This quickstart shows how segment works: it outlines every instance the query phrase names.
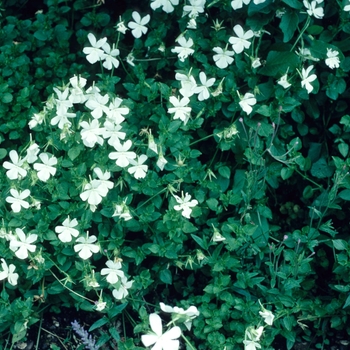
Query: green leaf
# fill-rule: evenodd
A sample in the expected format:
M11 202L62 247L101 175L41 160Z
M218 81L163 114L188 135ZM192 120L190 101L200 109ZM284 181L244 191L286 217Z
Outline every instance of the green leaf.
M349 145L345 143L341 143L339 144L338 145L338 149L341 154L344 158L348 155L349 151Z
M122 312L124 309L128 304L129 303L125 303L118 305L114 306L111 310L108 311L108 316L109 318L113 318Z
M41 29L38 30L33 34L35 38L39 40L40 41L44 41L48 40L50 34L48 32Z
M350 306L350 295L349 295L346 300L344 306L342 307L343 309L349 306Z
M193 234L191 234L191 236L202 249L207 250L208 248L207 242L198 236Z
M5 158L7 154L7 150L3 148L0 148L0 159L1 159Z
M311 174L316 177L318 178L322 178L331 177L333 173L333 168L329 166L328 165L325 159L326 158L321 158L311 166Z
M7 92L7 93L2 94L1 97L1 101L6 104L7 103L8 103L12 102L13 98L13 95L12 94Z
M286 51L270 51L267 57L266 64L260 71L261 74L268 76L275 77L279 77L284 74L288 71L293 71L297 68L299 64L299 60L298 56L294 53Z
M280 27L284 36L283 38L283 42L289 42L293 37L296 30L298 26L299 20L299 16L293 11L287 11L282 17L279 27Z
M348 243L345 241L341 239L335 239L337 240L333 240L333 245L335 249L340 250L346 250L348 247Z
M298 10L302 8L303 6L302 2L297 0L282 0L285 4L289 5L291 8L298 9Z
M160 279L163 283L171 285L172 283L172 275L170 271L171 270L166 269L161 271L160 272L159 277Z
M348 189L346 189L342 191L337 195L342 199L345 200L350 201L350 190Z
M294 172L295 171L291 168L282 168L281 171L281 176L283 180L285 180L291 177Z
M223 167L220 167L218 171L219 171L219 174L225 178L229 179L231 175L231 173L230 168L226 166L221 166Z
M101 327L109 322L109 319L106 317L104 317L100 319L95 322L90 326L89 331L90 332L96 329Z

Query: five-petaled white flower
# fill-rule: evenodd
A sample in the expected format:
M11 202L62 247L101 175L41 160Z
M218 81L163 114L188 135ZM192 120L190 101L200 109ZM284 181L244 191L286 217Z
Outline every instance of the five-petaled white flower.
M111 70L113 67L118 68L119 64L118 58L117 60L116 57L119 56L120 50L115 48L114 43L112 49L111 49L109 43L108 45L107 41L102 47L105 53L105 56L103 66L104 67L109 70Z
M173 105L174 106L168 109L168 113L175 113L173 118L176 119L180 119L184 122L185 126L189 119L191 111L191 107L187 106L190 101L188 97L184 97L180 100L174 96L170 96L169 100Z
M12 239L10 241L10 249L15 252L15 255L20 259L26 259L28 256L28 251L32 252L32 253L36 250L36 246L30 243L34 243L37 239L39 237L35 234L30 234L27 238L26 236L22 229L16 228L15 233L16 231L16 236Z
M194 89L197 85L195 80L193 76L189 74L189 75L184 74L180 73L176 73L175 75L175 79L178 81L180 81L181 87L181 88L179 91L181 95L185 97L189 97L193 95L194 93Z
M181 62L185 62L184 61L188 56L193 54L194 53L194 49L190 48L192 47L194 43L191 37L187 41L186 38L183 36L181 36L177 41L180 46L175 46L171 51L178 54L178 58L179 58Z
M109 259L106 263L106 264L108 268L103 268L101 271L101 275L107 275L106 279L110 284L114 284L118 282L120 279L120 278L124 277L124 273L121 269L122 265L121 265L120 261L114 262L110 260Z
M80 193L80 197L83 201L87 201L90 205L96 206L97 205L102 201L102 197L106 196L109 190L105 187L107 186L102 185L100 180L93 179L91 182L87 183L84 187L84 192Z
M311 82L315 80L317 78L316 74L312 74L309 76L314 66L312 65L306 69L302 68L301 78L302 76L301 86L306 88L308 95L312 91L314 87L311 84Z
M128 23L128 27L133 31L131 31L132 35L136 38L140 38L142 35L147 33L148 29L145 25L150 21L150 15L146 15L142 19L140 15L137 11L133 11L132 14L132 18L135 20Z
M205 73L204 72L200 72L199 77L202 85L196 87L194 90L195 93L198 94L198 100L201 101L208 99L210 97L210 93L208 88L212 86L215 82L216 79L214 78L207 79L207 77Z
M196 206L198 203L198 201L194 199L192 200L191 201L191 197L192 196L187 193L185 194L185 198L182 191L182 196L180 197L176 195L174 195L174 197L179 205L175 205L174 208L175 210L180 211L181 209L182 213L181 212L182 216L189 219L191 214L192 210L191 208Z
M21 159L18 154L16 150L12 150L8 153L12 163L5 161L3 164L4 168L9 170L6 173L7 177L12 180L24 178L26 176L27 172L26 170L22 168L25 159Z
M309 16L313 16L318 19L322 19L324 15L324 11L322 7L317 7L318 4L322 2L323 1L315 0L311 1L311 3L310 4L307 0L303 0L303 3L306 9Z
M109 110L105 113L107 113L107 118L112 121L116 124L121 124L125 119L123 115L127 115L130 111L128 107L120 106L123 101L123 100L117 97L111 101L109 105Z
M138 157L137 161L130 159L129 163L134 166L132 166L128 168L128 173L129 173L135 177L137 179L144 178L146 175L148 168L148 166L143 164L148 158L147 156L142 154Z
M231 2L231 6L234 10L239 9L243 7L243 3L244 4L248 5L249 4L251 0L234 0Z
M162 323L160 316L152 312L149 317L150 326L153 332L145 335L141 335L141 340L144 346L148 347L154 344L151 350L169 350L167 349L175 350L179 349L179 340L175 340L181 336L181 329L177 326L170 329L163 334Z
M223 49L219 47L215 47L214 46L213 51L217 53L217 54L213 56L215 63L220 69L224 69L228 67L234 60L235 59L231 56L234 56L235 53L236 52L225 49Z
M172 313L172 320L173 322L178 321L182 321L188 330L191 330L192 322L193 319L196 318L200 314L196 306L190 306L186 311L182 308L177 307L177 306L173 307L163 304L165 303L160 302L160 307L163 312Z
M69 216L63 221L62 226L56 226L55 228L55 232L58 233L58 238L63 242L71 242L72 238L72 236L76 237L79 235L79 231L74 227L78 226L78 222L77 219L70 220Z
M35 162L38 158L37 154L38 154L40 150L39 146L35 143L32 143L28 148L26 152L26 155L24 159L26 162L30 164Z
M154 11L155 10L160 7L162 7L162 10L167 13L170 13L174 11L174 7L172 6L175 6L179 4L179 0L152 0L151 7Z
M259 313L264 319L265 323L271 326L272 326L274 318L275 317L271 311L264 308L259 299L259 303L262 309L262 311L259 311Z
M54 87L53 89L56 93L58 98L56 99L55 100L58 112L59 111L65 111L69 109L69 108L73 106L72 102L70 101L68 97L69 93L69 89L67 86L62 93L58 88Z
M91 33L89 33L88 36L89 41L91 45L91 47L84 47L83 52L87 55L86 59L92 64L96 63L98 61L103 60L106 56L103 50L101 49L103 45L107 42L107 38L106 37L101 39L97 41L95 36Z
M3 271L0 271L0 280L3 280L7 278L8 282L12 285L14 286L17 285L17 281L19 276L16 272L15 274L14 272L16 268L15 265L11 264L8 266L6 262L2 257L1 259L2 263L1 264Z
M339 54L339 52L330 48L327 48L327 58L325 61L326 64L330 69L339 68L340 64L340 61L338 56Z
M100 135L103 135L105 129L100 127L99 121L96 119L94 119L89 123L85 121L80 122L80 127L81 125L82 129L80 133L84 144L87 147L93 148L94 147L96 143L102 145L104 140L103 139Z
M52 155L49 159L49 153L41 153L39 156L40 160L41 158L42 163L35 163L33 167L37 171L37 175L40 180L44 182L45 182L51 177L49 176L54 176L56 172L56 167L55 169L54 165L57 165L57 158Z
M206 0L189 0L190 5L185 5L183 9L185 15L189 14L188 15L188 16L194 18L198 16L199 14L204 12L204 8Z
M50 123L52 125L57 125L58 123L58 128L62 130L63 129L71 126L71 122L67 119L76 117L76 114L74 113L68 112L68 109L63 107L59 108L61 109L57 109L56 114L52 119Z
M130 289L131 288L134 281L127 281L127 278L124 276L122 276L120 286L119 285L118 289L114 289L112 292L112 294L116 299L120 300L125 298L128 294L128 289Z
M288 82L288 77L287 73L283 75L277 82L277 84L281 85L284 89L286 89L292 85Z
M115 124L114 122L108 120L106 121L105 121L102 135L104 139L108 139L108 144L112 146L116 143L119 142L120 144L120 140L124 140L127 133L120 131L123 127L119 124Z
M123 168L129 165L131 159L135 159L136 157L136 153L128 150L130 149L132 145L132 141L131 140L127 140L123 145L119 142L114 143L113 146L116 150L118 152L113 152L109 153L109 158L113 160L116 159L116 165L117 165Z
M97 240L96 236L93 235L89 237L87 232L87 237L80 237L75 241L81 243L74 245L74 250L75 252L79 252L79 256L84 260L89 259L92 255L94 253L98 253L100 249L98 245L94 244Z
M87 82L87 80L86 79L79 76L73 76L70 80L71 86L69 100L73 103L83 103L86 101L87 97L85 96L83 88L84 88Z
M113 188L114 184L112 181L109 181L111 174L109 171L107 171L103 173L101 169L97 167L95 169L94 167L94 172L97 176L99 178L94 180L98 182L99 182L99 186L104 189L106 193L111 189Z
M13 211L13 212L17 213L20 212L21 208L22 207L26 209L30 208L29 207L29 203L23 199L26 199L30 194L30 190L28 189L19 192L15 189L10 189L11 196L6 197L6 202L11 203L11 207Z
M239 104L243 110L245 112L249 115L252 111L252 106L256 104L257 102L256 98L255 97L252 93L246 93L243 97L238 93L241 100L239 103Z
M245 33L241 25L237 24L238 25L235 25L233 29L234 31L237 36L236 37L232 36L229 39L229 41L232 45L232 47L236 54L242 53L244 49L248 49L250 47L251 43L251 42L247 40L253 37L254 37L254 33L251 29L246 32Z
M99 119L103 116L103 112L107 114L109 112L109 108L105 105L108 103L109 99L108 93L103 96L101 94L97 93L95 94L89 98L85 105L91 110L92 110L91 114L95 119Z

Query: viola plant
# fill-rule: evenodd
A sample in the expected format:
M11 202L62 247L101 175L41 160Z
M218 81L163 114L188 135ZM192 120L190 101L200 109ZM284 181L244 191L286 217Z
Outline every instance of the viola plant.
M68 325L80 338L80 345L94 349L243 349L247 350L303 347L325 349L348 336L348 309L350 305L348 205L350 199L348 86L350 62L347 56L350 4L335 1L269 0L240 1L172 0L130 1L121 13L109 12L109 1L46 1L46 9L35 13L35 20L16 19L14 5L8 5L0 17L3 43L0 58L3 125L0 129L1 189L0 268L1 298L0 345L8 350L29 339L32 330L36 330L36 348L40 348L43 321L48 313L63 313L65 308L89 313L91 321L86 329L75 317ZM46 64L61 74L59 78L42 80ZM31 58L35 63L34 80L27 78ZM23 63L17 72L13 65L19 56ZM66 345L74 349L71 332ZM8 41L7 34L15 31L17 36ZM43 49L54 39L53 50Z

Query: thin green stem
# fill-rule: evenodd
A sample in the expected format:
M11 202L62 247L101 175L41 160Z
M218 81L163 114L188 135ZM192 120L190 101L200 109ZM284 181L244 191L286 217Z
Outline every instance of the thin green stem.
M204 137L189 144L189 146L193 146L193 145L198 143L209 138L213 137L215 134L211 134L209 135L208 135Z
M192 345L185 336L181 333L181 336L185 341L190 348L190 349L195 350L196 350L196 348L192 346Z
M299 41L302 37L302 36L308 27L310 23L311 19L309 15L306 21L304 26L300 32L299 35L291 49L290 52L292 52Z
M39 328L37 336L36 344L35 349L38 350L39 350L40 337L42 328L43 316L41 315L40 321Z

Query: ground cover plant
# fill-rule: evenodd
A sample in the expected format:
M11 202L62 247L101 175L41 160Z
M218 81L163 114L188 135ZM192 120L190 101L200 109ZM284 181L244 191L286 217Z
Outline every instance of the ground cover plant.
M4 1L1 6L0 53L0 157L2 165L0 175L0 284L0 348L7 349L23 348L31 340L33 349L43 349L42 333L52 333L51 349L262 349L328 349L335 344L346 348L350 332L348 314L350 304L349 175L349 60L350 3L330 0L232 0L72 1L46 0L41 3L25 1ZM45 329L45 318L52 315L84 315L67 323L64 334Z

